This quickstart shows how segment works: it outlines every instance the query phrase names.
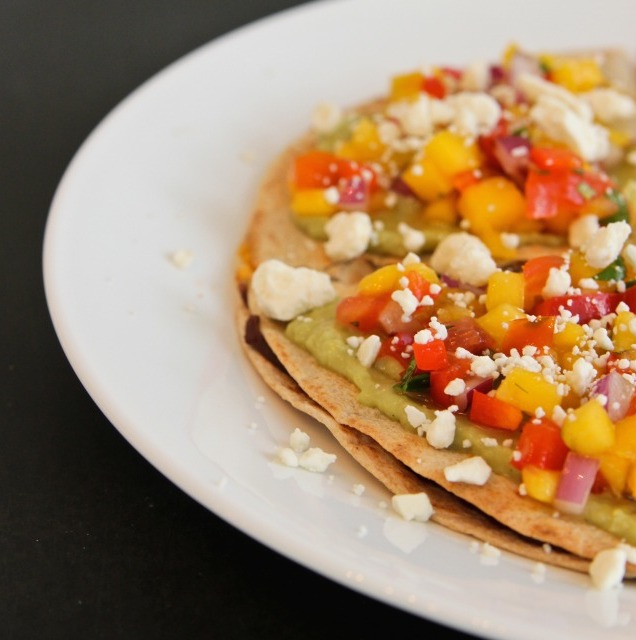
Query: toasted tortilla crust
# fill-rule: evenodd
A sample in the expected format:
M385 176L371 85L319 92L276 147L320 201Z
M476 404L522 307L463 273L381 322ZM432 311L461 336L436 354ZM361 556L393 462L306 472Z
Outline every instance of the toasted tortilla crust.
M279 360L275 363L241 339L247 357L269 387L292 406L322 423L353 458L393 493L427 491L435 509L433 520L443 526L524 557L556 566L583 572L588 570L590 561L600 550L616 546L619 539L577 518L564 515L557 517L551 507L519 495L517 485L507 478L493 475L484 487L448 482L443 474L446 466L465 458L468 454L432 449L423 438L409 432L377 410L361 405L357 400L358 390L340 376L321 367L312 356L286 339L281 325L260 317L260 328L266 344ZM338 287L356 282L371 269L387 260L368 254L348 263L335 264L327 257L322 244L306 236L295 223L289 209L288 174L294 156L311 148L314 136L309 132L285 150L270 167L261 186L244 241L242 282L247 285L250 271L264 261L274 258L293 266L304 266L329 272ZM620 51L604 52L606 66L629 93L636 94L636 79L631 61ZM250 314L242 296L238 296L237 324L242 337ZM521 259L555 251L555 247L525 247ZM636 578L636 566L628 564L626 576ZM367 109L377 108L378 100L366 104ZM552 553L545 553L543 543L552 545Z
M269 387L279 396L295 408L324 425L347 453L393 494L426 492L434 508L431 520L450 530L467 535L481 542L492 544L500 549L538 562L587 573L590 561L558 548L545 549L542 542L522 536L474 507L469 503L416 473L381 446L371 436L339 422L321 406L308 396L279 363L274 363L257 349L253 348L243 339L241 343L251 364ZM238 307L236 319L240 335L244 336L250 313L242 302Z
M444 468L469 456L465 453L435 449L423 438L408 431L379 411L359 403L357 388L337 374L320 366L310 354L287 339L280 324L261 317L260 326L263 337L280 362L284 364L284 372L272 365L267 366L260 361L257 353L247 347L248 356L267 384L295 407L323 423L350 454L394 493L419 486L439 492L440 488L455 499L452 503L442 502L447 508L436 516L436 521L451 529L466 532L481 540L497 544L520 555L563 567L585 571L589 562L601 550L614 547L620 542L618 538L578 518L562 514L557 517L552 507L520 495L516 484L507 478L493 474L484 486L448 482L444 475ZM541 545L547 543L566 552L554 556L543 551ZM249 312L243 305L238 314L241 331ZM636 577L636 566L629 565L627 577ZM485 526L490 518L497 526ZM517 533L515 542L509 537L512 532ZM388 455L379 455L378 447ZM449 509L454 512L454 518L450 518Z

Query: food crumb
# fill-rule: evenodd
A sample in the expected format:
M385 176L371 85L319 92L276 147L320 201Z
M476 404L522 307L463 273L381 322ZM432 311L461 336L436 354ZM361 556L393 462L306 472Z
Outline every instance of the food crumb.
M181 249L176 251L171 254L170 259L173 265L179 269L186 269L190 266L194 259L194 254L189 250L185 249Z
M366 526L362 525L360 525L357 530L356 534L358 538L363 538L367 536L368 532L368 530Z
M539 585L545 581L546 571L546 565L540 562L536 562L532 567L531 576L532 580Z
M364 485L359 483L355 483L357 484L354 484L352 489L354 494L358 496L360 496L364 493L365 489Z
M486 542L481 546L480 557L480 562L485 565L492 566L497 565L501 556L501 552L498 548L491 544Z

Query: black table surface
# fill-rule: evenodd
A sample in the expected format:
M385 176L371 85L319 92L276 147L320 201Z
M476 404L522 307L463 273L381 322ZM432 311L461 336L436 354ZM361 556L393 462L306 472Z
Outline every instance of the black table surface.
M289 560L249 538L184 494L132 448L94 404L71 368L61 348L48 315L42 280L42 241L49 205L62 174L86 136L119 101L160 69L201 45L249 22L300 3L292 0L52 0L1 0L0 5L0 118L2 135L0 242L2 263L0 425L0 638L7 639L215 638L310 639L367 637L381 627L406 637L468 637L349 590Z

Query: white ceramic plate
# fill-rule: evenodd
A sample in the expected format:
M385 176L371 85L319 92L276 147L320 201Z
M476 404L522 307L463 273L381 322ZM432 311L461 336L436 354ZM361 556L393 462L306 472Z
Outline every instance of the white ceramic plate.
M633 46L634 0L533 2L513 0L391 0L339 0L309 4L248 26L199 49L151 79L109 114L76 154L57 191L46 230L44 260L46 294L58 336L77 375L106 416L141 453L178 486L220 516L266 545L346 586L407 611L486 638L602 638L611 628L612 638L633 638L636 604L635 586L607 592L592 591L585 576L549 568L541 585L533 579L533 564L504 554L497 566L485 566L467 539L435 526L402 522L386 508L387 492L354 464L319 426L295 413L264 387L243 358L235 335L231 305L233 255L241 237L262 172L275 155L307 126L313 106L323 99L346 105L385 91L390 75L426 63L462 63L477 59L496 59L511 40L531 49ZM274 455L296 425L309 433L313 444L338 455L338 461L323 475L275 465ZM193 262L179 270L170 257L179 250L191 251ZM361 496L352 491L355 482L367 487Z

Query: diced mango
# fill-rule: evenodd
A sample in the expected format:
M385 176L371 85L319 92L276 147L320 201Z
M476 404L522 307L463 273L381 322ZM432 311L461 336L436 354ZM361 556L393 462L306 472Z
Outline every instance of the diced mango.
M487 310L491 310L504 303L508 303L519 309L524 309L524 303L525 282L523 274L519 272L498 271L491 275L488 281L486 295L486 301L485 305Z
M527 317L521 308L506 302L498 305L489 310L475 321L488 333L493 337L499 348L508 329L509 323L513 320Z
M630 311L620 311L617 315L613 325L613 337L614 351L621 352L631 349L636 343L636 314Z
M337 206L328 200L325 189L305 189L293 193L291 200L290 206L293 212L300 216L316 216L333 215L337 210Z
M605 79L601 68L598 62L595 58L554 58L549 63L551 80L556 83L575 93L588 91L602 85Z
M397 265L393 264L387 265L378 269L362 278L358 284L358 293L366 295L377 295L395 290L400 288L400 279L412 271L416 272L429 282L434 283L439 283L439 279L435 271L424 263L414 263L409 265L404 269L399 269Z
M631 415L620 420L615 423L615 437L611 452L636 462L636 415Z
M425 155L432 160L443 174L449 178L463 172L479 168L483 160L482 155L476 142L447 130L443 130L433 136L425 147Z
M599 271L597 268L590 266L587 262L583 253L579 249L571 252L570 258L569 271L573 285L578 287L580 280L593 278Z
M561 475L559 471L543 469L532 465L526 465L521 472L522 480L527 495L542 502L549 503L553 502Z
M453 225L457 223L459 214L457 210L456 201L452 196L446 196L433 201L426 205L422 212L423 218L428 222L436 222L444 224Z
M451 180L445 175L441 171L430 157L424 155L423 157L412 164L402 175L403 180L417 196L426 201L432 201L451 193L453 188Z
M339 146L336 151L336 155L343 158L364 162L369 162L378 161L384 153L386 148L380 137L376 124L370 118L364 117L359 120L353 130L350 138Z
M632 498L636 498L636 463L632 462L628 471L626 481L626 490Z
M423 74L418 71L401 74L395 76L391 79L390 94L390 100L394 101L409 100L414 99L418 96L422 89L422 85L424 78Z
M605 452L599 456L600 464L600 471L607 482L612 492L618 496L622 495L626 486L628 473L630 466L630 461L622 456L609 452Z
M561 401L556 385L545 378L541 373L533 372L519 368L515 368L505 377L495 392L497 397L516 406L526 413L533 414L540 408L549 416L553 410Z
M573 322L568 322L561 331L555 332L553 346L560 351L571 351L574 347L582 345L586 338L585 331L582 326Z
M502 176L495 176L478 181L465 189L460 196L458 203L458 209L461 216L470 222L471 229L478 234L485 229L502 231L507 230L514 230L516 221L525 219L526 208L526 201L524 195L512 181Z
M569 413L562 426L562 436L564 441L570 449L584 456L597 456L610 449L615 441L615 427L607 412L598 400L592 399Z

